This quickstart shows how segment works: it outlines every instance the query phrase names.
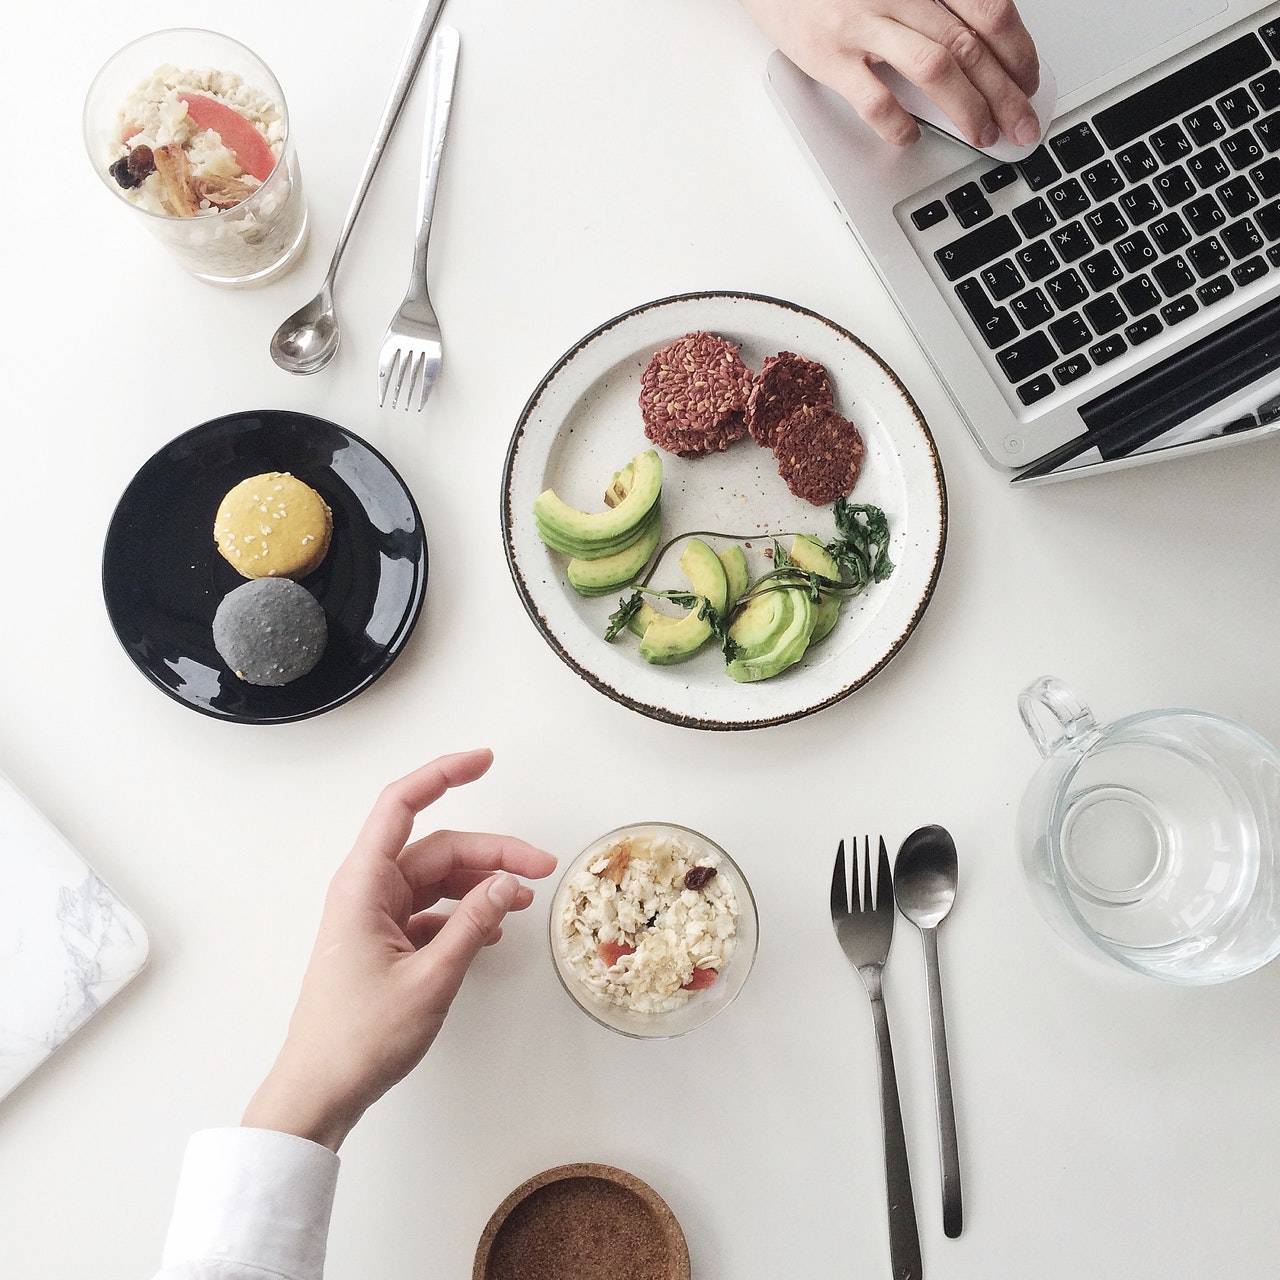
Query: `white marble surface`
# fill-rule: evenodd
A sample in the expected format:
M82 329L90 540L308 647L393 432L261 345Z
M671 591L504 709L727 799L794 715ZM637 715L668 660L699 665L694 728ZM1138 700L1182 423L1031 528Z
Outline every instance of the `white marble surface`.
M0 774L0 1098L5 1095L78 1030L143 969L147 955L147 937L142 924L60 834L6 779Z
M961 895L940 936L966 1196L965 1235L942 1238L922 950L904 927L885 978L928 1276L1092 1280L1273 1275L1280 1180L1280 967L1204 991L1156 985L1068 952L1037 915L1013 858L1013 812L1038 759L1016 716L1017 691L1048 671L1069 681L1105 720L1154 705L1202 706L1280 740L1277 441L1021 493L983 463L847 230L806 169L761 86L768 47L732 0L447 0L463 57L433 241L432 289L446 332L446 368L423 417L376 409L375 353L408 271L423 101L415 94L379 173L337 285L346 337L333 367L304 382L277 371L265 349L274 326L318 287L414 13L407 0L286 7L232 0L9 6L0 48L0 94L12 123L3 229L6 316L0 485L0 766L146 922L153 949L147 971L0 1105L0 1275L28 1280L149 1276L157 1261L183 1141L194 1127L234 1121L277 1049L330 875L382 781L442 751L488 742L498 754L491 776L440 805L435 824L517 831L568 856L617 824L655 815L708 832L740 862L760 903L761 952L739 1002L695 1035L663 1045L626 1042L585 1020L559 989L544 946L549 888L481 961L426 1063L367 1117L345 1148L330 1254L330 1278L464 1276L489 1212L529 1174L573 1160L612 1162L657 1187L684 1224L698 1280L888 1276L872 1021L826 917L831 859L839 836L881 830L892 843L925 821L948 825L961 852ZM863 690L818 716L758 733L715 735L666 727L615 705L578 680L536 636L510 585L498 530L498 479L511 430L530 391L562 352L605 319L650 299L707 287L750 290L797 301L857 333L899 374L933 427L949 485L949 543L935 599L903 652ZM268 729L230 727L190 713L153 690L119 651L101 606L99 549L117 495L156 447L199 421L258 406L296 408L339 420L390 456L421 503L433 560L426 610L404 655L369 692L318 720ZM100 62L126 38L177 22L214 26L253 45L286 87L314 221L312 246L298 272L253 294L223 294L187 279L105 194L79 148L80 96Z

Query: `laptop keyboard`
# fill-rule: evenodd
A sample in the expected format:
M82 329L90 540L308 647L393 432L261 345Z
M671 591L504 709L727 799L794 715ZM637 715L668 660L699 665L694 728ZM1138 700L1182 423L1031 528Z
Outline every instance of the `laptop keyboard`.
M1280 116L1280 20L1263 24L1135 93L1053 134L1024 162L998 165L910 211L911 223L932 248L934 261L1019 401L1029 407L1179 324L1221 305L1236 292L1280 268Z

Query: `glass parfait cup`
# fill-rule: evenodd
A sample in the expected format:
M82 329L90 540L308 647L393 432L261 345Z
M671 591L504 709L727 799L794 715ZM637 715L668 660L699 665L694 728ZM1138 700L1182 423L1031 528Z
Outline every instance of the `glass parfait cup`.
M90 161L106 187L168 248L184 268L201 281L226 287L254 287L279 277L298 260L306 240L309 220L283 92L275 76L256 54L230 37L201 29L171 29L148 34L123 47L106 62L90 86L83 111L83 134ZM245 85L268 97L279 114L281 134L274 166L253 193L229 208L185 217L153 210L131 199L110 172L111 163L120 155L122 110L129 96L166 66L184 70L214 70L239 75Z

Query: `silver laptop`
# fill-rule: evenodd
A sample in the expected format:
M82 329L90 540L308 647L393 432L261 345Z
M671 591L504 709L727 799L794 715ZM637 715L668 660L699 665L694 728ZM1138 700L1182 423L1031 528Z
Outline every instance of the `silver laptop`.
M1280 431L1280 4L1227 0L1072 0L1022 0L1018 8L1059 85L1056 115L1040 149L1018 163L1002 164L933 129L906 150L884 144L838 95L811 80L779 52L767 63L768 88L933 364L986 458L1020 483L1048 480L1249 440Z

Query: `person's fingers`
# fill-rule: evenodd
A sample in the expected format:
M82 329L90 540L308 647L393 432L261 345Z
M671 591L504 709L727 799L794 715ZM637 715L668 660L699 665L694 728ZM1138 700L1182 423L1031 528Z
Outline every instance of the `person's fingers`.
M1038 54L1033 40L1012 0L949 0L949 8L976 31L1009 76L1029 98L1039 87L1040 70Z
M486 772L493 760L492 752L486 748L441 757L400 779L387 785L380 794L355 843L353 854L359 857L378 857L395 859L410 837L416 815L444 795L447 790L476 780Z
M997 140L990 132L992 123L1007 137L1024 146L1038 140L1041 130L1027 96L991 47L988 34L967 25L948 10L931 3L932 17L920 30L945 50L960 72L979 94L984 106L982 133L970 136L990 139L978 145L991 145ZM1002 7L996 0L990 0L985 4L973 4L974 9L984 12ZM931 92L930 97L963 127L965 123ZM1015 9L1011 11L1018 29L1026 35ZM1034 58L1034 45L1029 46Z
M509 873L499 872L468 893L435 931L429 946L419 951L410 963L417 966L422 981L428 985L438 1008L447 1007L459 990L469 966L481 949L488 944L518 897L520 883Z
M897 146L907 146L920 137L919 125L861 57L848 57L810 71L844 97L859 115L884 141Z
M416 951L420 950L434 940L449 918L449 913L424 911L412 917L405 929L406 936ZM484 945L492 945L500 941L503 934L502 926L498 926L489 936Z
M948 15L938 5L930 5L940 17L933 31L925 32L899 24L891 24L877 44L876 55L921 89L928 98L955 123L968 141L978 147L992 146L999 137L1000 128L992 106L971 77L971 72L980 67L984 55L982 43L971 30ZM1002 79L1011 94L1019 92L987 51L985 55L995 75Z
M441 880L415 889L411 908L415 914L428 909L443 900L457 901L493 874L492 869L454 869ZM531 904L534 898L533 890L522 883L512 910L523 910Z
M454 870L508 871L527 878L538 879L548 875L555 869L556 861L553 855L517 838L498 834L438 830L414 841L405 847L397 860L401 872L415 893L429 891Z

